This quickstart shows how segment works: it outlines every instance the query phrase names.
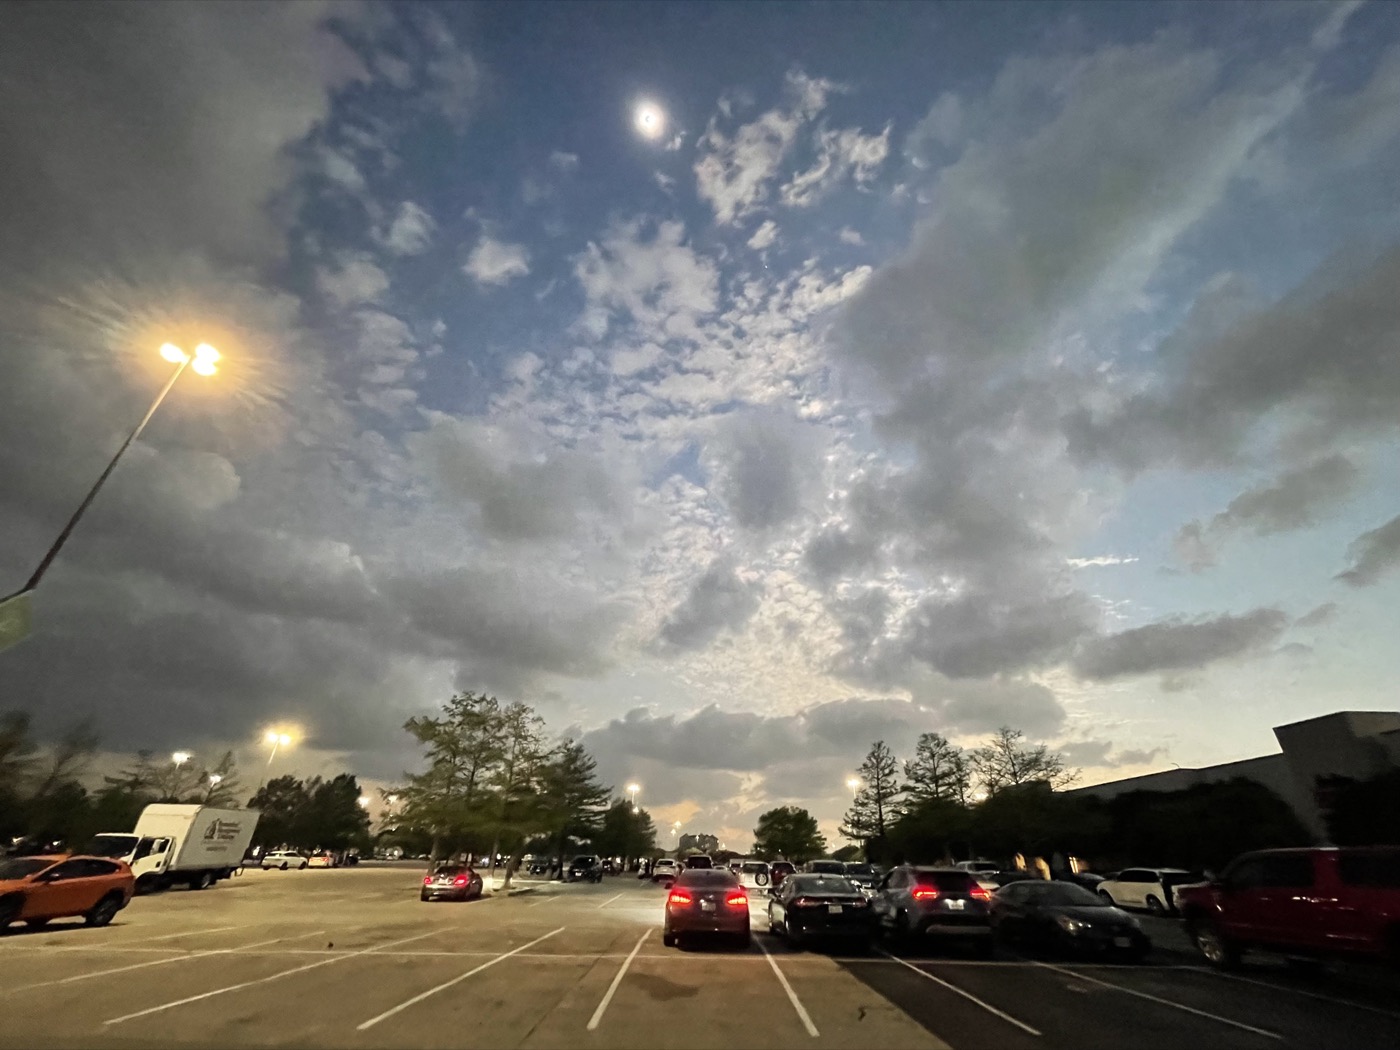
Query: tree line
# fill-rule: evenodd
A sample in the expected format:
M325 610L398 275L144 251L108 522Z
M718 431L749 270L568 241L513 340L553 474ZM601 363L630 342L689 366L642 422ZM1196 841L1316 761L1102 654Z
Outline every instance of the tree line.
M435 715L410 718L403 727L423 748L424 769L406 774L403 785L383 791L394 834L417 834L427 841L430 862L462 852L486 856L493 867L497 856L505 855L507 885L526 852L548 853L561 866L567 849L587 843L596 854L637 858L655 850L655 830L649 813L613 796L613 789L598 782L595 761L581 744L569 738L554 744L545 738L544 721L530 706L520 702L501 703L494 697L468 692L452 696Z

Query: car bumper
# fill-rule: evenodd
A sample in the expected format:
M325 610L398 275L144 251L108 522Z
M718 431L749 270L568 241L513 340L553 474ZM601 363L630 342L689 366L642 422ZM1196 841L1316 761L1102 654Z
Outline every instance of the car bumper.
M421 892L420 897L426 900L464 900L471 896L470 888L466 887L436 888L426 888Z
M668 915L665 927L673 934L720 933L738 934L749 932L750 922L747 912L739 915L734 915L716 912L700 914L690 913Z
M1070 950L1087 954L1129 953L1136 954L1145 954L1151 947L1150 937L1138 931L1103 931L1097 930L1081 931L1073 934L1059 929L1059 942Z
M970 938L989 937L992 931L989 921L984 917L979 920L970 920L962 918L954 919L937 917L921 919L914 929L918 935L929 937L949 937Z

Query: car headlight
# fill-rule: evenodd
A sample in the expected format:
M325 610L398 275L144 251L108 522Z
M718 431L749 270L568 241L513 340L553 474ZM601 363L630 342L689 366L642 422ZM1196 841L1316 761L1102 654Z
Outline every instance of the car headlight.
M1056 917L1055 921L1058 926L1067 933L1072 934L1077 934L1089 928L1089 924L1072 918L1068 916L1061 915Z

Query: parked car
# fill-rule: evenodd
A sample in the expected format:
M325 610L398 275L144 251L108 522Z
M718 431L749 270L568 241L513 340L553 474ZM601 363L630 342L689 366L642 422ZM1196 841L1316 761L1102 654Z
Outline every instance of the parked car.
M687 870L698 869L713 869L715 866L711 857L706 854L696 854L688 856L684 859L684 867Z
M885 876L870 903L877 931L897 940L909 941L926 938L958 939L968 942L984 955L990 956L994 950L988 913L989 891L967 870L905 866L895 867Z
M993 873L1001 870L1001 865L995 861L987 859L975 859L957 862L952 866L958 870L979 873Z
M675 880L680 870L676 860L669 858L658 858L653 864L650 878L653 883L660 882L668 885Z
M469 865L451 863L439 865L432 874L425 876L420 894L420 901L443 900L452 900L463 901L481 897L483 890L483 881L480 875Z
M770 883L773 888L779 887L786 878L796 872L796 867L793 863L786 861L775 861L770 863L769 867Z
M565 882L586 881L596 883L602 882L603 870L600 858L596 855L578 855L573 858L566 872Z
M1174 868L1128 868L1102 879L1094 889L1111 904L1127 908L1143 908L1157 916L1176 912L1175 890L1177 886L1202 882L1205 878L1203 872Z
M1092 891L1070 882L1029 879L1014 881L1002 887L992 896L989 912L992 929L999 939L1080 954L1118 954L1140 962L1150 950L1151 942L1136 919Z
M689 869L680 872L667 894L663 922L663 945L674 948L695 935L723 935L746 947L751 938L748 894L733 873L725 869Z
M879 870L873 865L868 863L848 862L845 866L845 877L851 881L860 891L868 895L873 894L881 876Z
M1264 950L1295 958L1320 959L1338 957L1399 961L1400 957L1400 847L1323 847L1252 852L1236 858L1221 874L1204 883L1177 887L1176 898L1187 930L1208 962L1219 968L1235 967L1246 950Z
M308 867L308 858L294 850L275 850L264 853L259 864L262 869L276 868L284 871L290 868L300 870Z
M748 860L736 863L731 869L736 874L743 885L766 889L772 881L768 862Z
M0 861L0 934L16 921L24 921L29 927L42 927L55 918L81 916L88 926L105 926L128 904L135 891L135 877L130 867L122 860L88 856L49 855L16 857Z
M340 862L337 854L329 851L321 851L312 854L307 860L307 867L335 868L339 866Z
M831 859L818 859L809 861L803 865L801 870L805 873L814 874L823 874L845 876L846 863Z
M849 878L831 875L798 874L784 880L783 887L772 892L767 908L770 932L784 935L795 948L820 939L844 941L861 950L868 948L871 931L871 909L865 893Z

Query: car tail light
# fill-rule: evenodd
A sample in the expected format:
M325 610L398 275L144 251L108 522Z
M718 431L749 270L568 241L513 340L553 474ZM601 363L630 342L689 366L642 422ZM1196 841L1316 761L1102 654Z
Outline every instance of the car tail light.
M679 904L688 904L692 903L692 899L690 895L682 891L672 891L668 897L668 904L676 905Z
M970 894L973 899L984 901L989 901L991 896L987 889L980 884L976 884L970 889Z
M939 889L935 886L920 886L913 889L912 894L913 898L920 901L937 899L940 895Z
M467 885L469 879L464 875L459 875L454 880L454 885L461 886Z
M814 906L817 902L809 898L803 897L797 897L792 900L788 907L797 908Z
M842 902L856 908L863 908L868 906L868 901L863 897L858 899L854 899L848 902Z
M747 895L742 892L730 894L726 899L726 904L730 906L740 907L741 906L747 906L748 902Z
M426 876L423 880L424 885L429 885L433 882L432 876Z

